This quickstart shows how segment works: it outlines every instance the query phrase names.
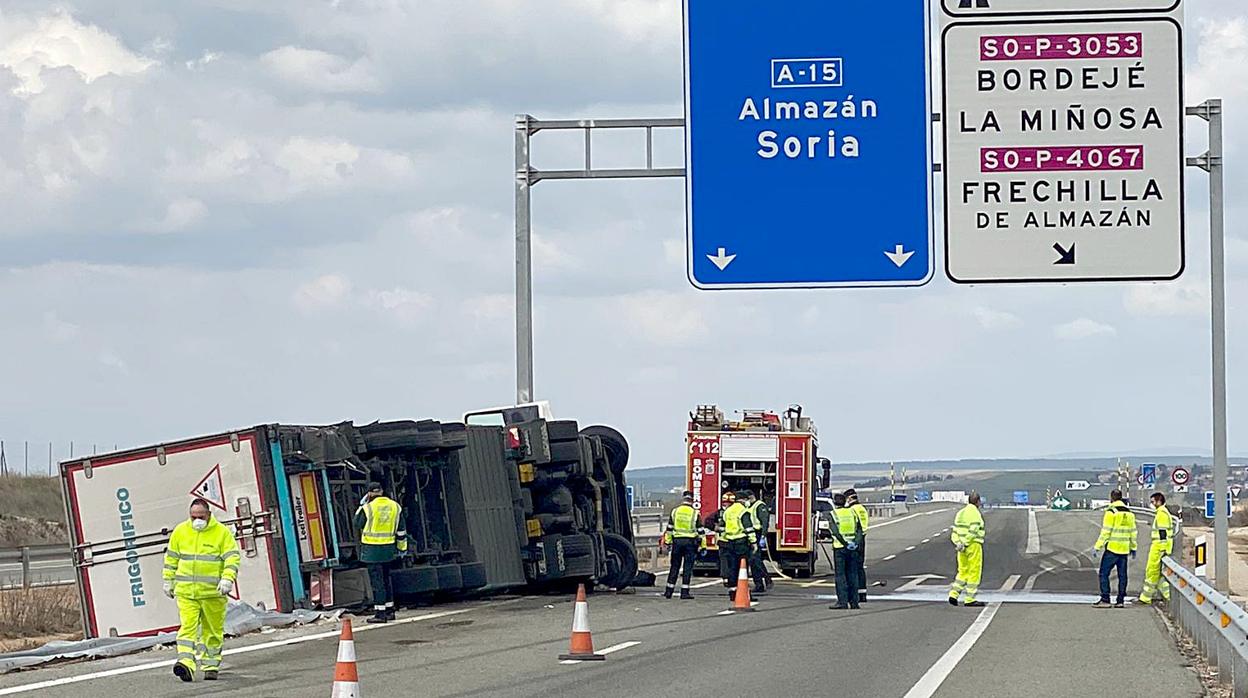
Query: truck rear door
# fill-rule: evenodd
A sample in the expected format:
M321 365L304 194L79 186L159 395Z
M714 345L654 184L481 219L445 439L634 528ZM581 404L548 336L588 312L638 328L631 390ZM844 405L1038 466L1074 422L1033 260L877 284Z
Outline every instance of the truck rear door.
M88 637L147 635L178 627L177 604L162 594L163 555L169 534L176 525L187 519L190 500L199 496L209 502L213 516L233 529L243 551L234 597L269 610L287 610L280 605L279 554L273 538L276 516L269 508L274 496L264 483L272 481L264 428L210 437L154 448L62 463L61 471L83 603L85 628Z

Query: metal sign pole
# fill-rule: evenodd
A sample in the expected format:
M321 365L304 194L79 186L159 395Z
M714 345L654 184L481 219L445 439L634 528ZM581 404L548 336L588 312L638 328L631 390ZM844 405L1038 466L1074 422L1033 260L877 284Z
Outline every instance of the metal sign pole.
M1228 495L1226 391L1225 259L1224 216L1223 123L1221 99L1212 99L1199 106L1186 109L1187 115L1200 117L1209 123L1209 149L1204 155L1188 159L1187 164L1205 170L1209 175L1210 212L1212 376L1214 479L1215 502ZM1228 542L1229 514L1226 507L1215 503L1215 588L1224 592L1229 590L1228 560L1229 550Z
M516 355L517 405L532 401L534 393L533 364L531 225L531 195L530 124L532 117L528 115L517 115L515 126L515 148L516 182L515 199L516 331Z

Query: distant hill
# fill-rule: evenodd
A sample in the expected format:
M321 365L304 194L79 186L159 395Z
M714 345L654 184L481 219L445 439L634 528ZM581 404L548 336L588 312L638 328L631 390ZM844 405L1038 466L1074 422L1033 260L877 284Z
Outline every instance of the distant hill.
M956 459L895 463L898 470L903 466L911 473L934 472L955 474L973 471L1004 471L1015 472L1038 471L1057 471L1073 473L1102 472L1114 470L1120 458L1134 466L1144 463L1157 463L1173 465L1211 465L1213 459L1207 455L1135 455L1117 456L1093 455L1067 458L971 459ZM647 491L666 491L672 488L682 486L685 480L685 465L663 465L643 468L630 468L627 472L628 482L640 486ZM833 462L833 481L862 479L887 474L889 466L886 462L839 463ZM1248 463L1248 457L1231 457L1230 463Z

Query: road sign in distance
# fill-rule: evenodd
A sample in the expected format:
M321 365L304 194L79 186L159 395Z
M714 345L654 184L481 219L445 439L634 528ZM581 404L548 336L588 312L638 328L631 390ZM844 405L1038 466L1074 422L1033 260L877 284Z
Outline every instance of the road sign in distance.
M1185 267L1183 193L1181 27L1170 18L976 22L950 23L942 32L946 274L960 283L1161 280L1178 278Z
M932 277L931 138L928 80L928 9L924 0L843 3L824 0L685 0L685 49L688 278L701 289L921 285Z
M1176 9L1181 0L943 0L943 10L947 15L962 18L1015 16L1019 15L1042 16L1124 13L1166 12Z
M1171 475L1172 482L1177 486L1186 485L1190 479L1190 473L1186 468L1177 467L1172 470Z
M1065 482L1065 489L1069 491L1080 491L1089 489L1091 485L1087 480L1071 480Z

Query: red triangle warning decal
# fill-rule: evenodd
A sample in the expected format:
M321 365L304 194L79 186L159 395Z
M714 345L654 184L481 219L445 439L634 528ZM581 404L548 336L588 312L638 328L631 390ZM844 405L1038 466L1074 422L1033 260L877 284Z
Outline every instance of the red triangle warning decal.
M189 492L193 496L202 498L210 504L226 512L226 505L224 499L224 490L219 463Z
M236 601L241 601L241 597L237 580L233 586L231 593L226 596Z

